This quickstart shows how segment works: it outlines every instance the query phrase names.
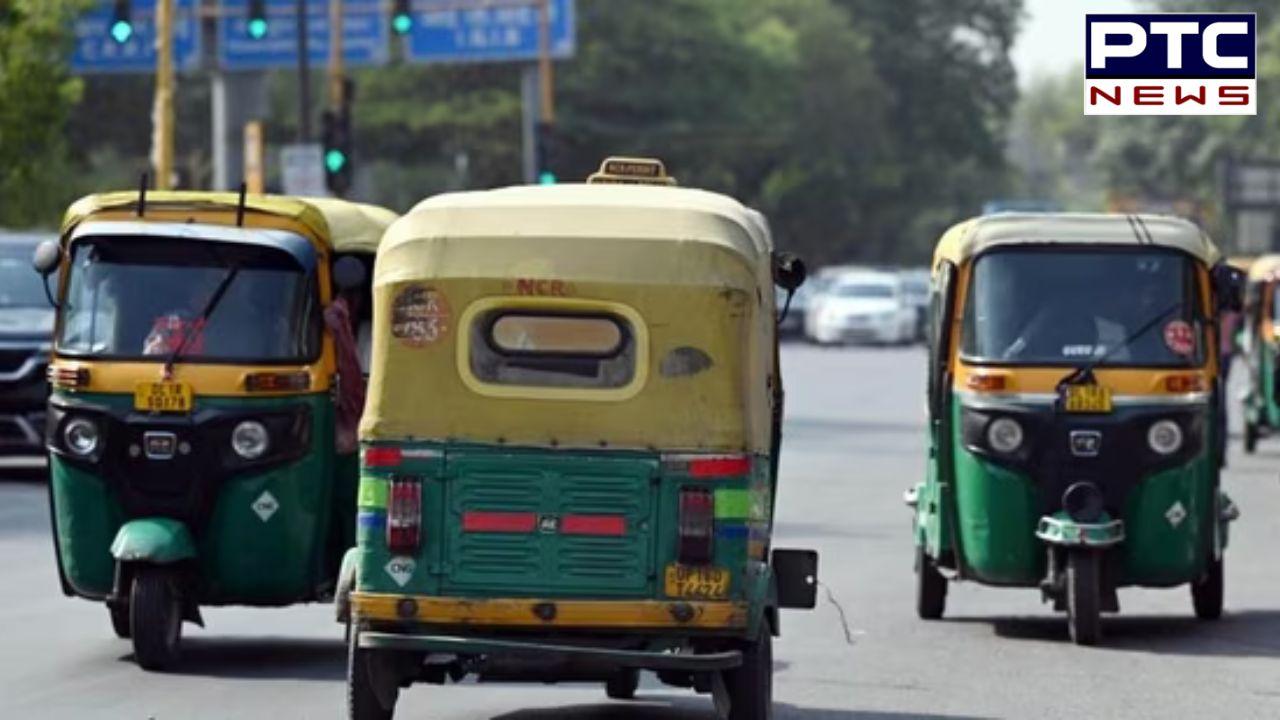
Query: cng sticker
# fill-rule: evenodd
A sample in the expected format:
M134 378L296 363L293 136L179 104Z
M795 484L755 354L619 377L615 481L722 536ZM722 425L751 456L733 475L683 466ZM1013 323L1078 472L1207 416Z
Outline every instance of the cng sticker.
M279 504L275 497L268 491L264 491L250 506L253 511L265 524L279 509Z
M384 567L387 574L396 582L399 587L403 587L409 582L413 575L416 568L416 563L414 559L410 557L393 557Z
M1165 516L1172 527L1176 529L1186 519L1187 513L1180 501L1175 501L1173 505L1166 511Z

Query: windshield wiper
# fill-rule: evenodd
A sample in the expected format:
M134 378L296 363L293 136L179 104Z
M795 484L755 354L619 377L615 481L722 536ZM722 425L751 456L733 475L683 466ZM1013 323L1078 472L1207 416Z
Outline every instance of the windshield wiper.
M1093 370L1120 351L1126 348L1133 342L1143 336L1163 320L1183 306L1183 301L1179 301L1162 311L1143 324L1120 343L1106 351L1103 355L1097 357L1074 370L1060 381L1058 385L1059 390L1066 385L1083 382L1087 382L1092 379Z
M200 315L194 322L190 331L184 333L178 345L167 358L163 368L166 378L171 375L173 365L179 358L197 331L201 331L212 313L217 307L231 283L237 276L240 269L239 265L233 265L223 277L207 301Z

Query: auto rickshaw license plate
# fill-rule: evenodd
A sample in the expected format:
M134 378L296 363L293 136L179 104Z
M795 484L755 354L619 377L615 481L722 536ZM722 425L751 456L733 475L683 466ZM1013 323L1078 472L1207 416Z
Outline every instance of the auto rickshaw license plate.
M730 573L727 568L713 567L698 567L676 564L671 564L666 567L665 576L665 594L669 597L704 599L721 599L727 597L730 583Z
M1112 398L1110 388L1099 385L1069 385L1065 387L1064 406L1066 412L1075 413L1110 413L1112 409Z
M188 383L170 382L139 383L135 388L134 405L136 410L151 412L190 412L193 405L193 393L192 388Z

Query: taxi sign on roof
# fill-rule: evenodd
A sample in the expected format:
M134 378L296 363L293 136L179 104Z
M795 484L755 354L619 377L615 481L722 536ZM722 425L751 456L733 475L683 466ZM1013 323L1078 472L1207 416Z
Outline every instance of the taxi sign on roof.
M610 157L603 161L599 170L588 178L588 184L647 184L672 186L676 185L676 180L667 175L664 163L660 160L649 158L619 157Z

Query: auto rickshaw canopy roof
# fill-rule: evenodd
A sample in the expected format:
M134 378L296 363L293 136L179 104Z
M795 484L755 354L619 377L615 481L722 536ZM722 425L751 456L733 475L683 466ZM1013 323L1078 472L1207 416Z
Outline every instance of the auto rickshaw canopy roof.
M1201 229L1189 221L1169 216L1089 213L1003 213L974 218L955 225L944 234L935 251L934 267L941 259L960 264L993 248L1022 245L1057 245L1066 246L1099 245L1160 246L1182 251L1208 265L1214 265L1221 257L1218 249Z
M319 198L298 198L270 195L247 195L245 201L245 226L250 227L262 225L261 219L265 217L276 221L268 224L278 227L283 223L302 227L306 233L336 252L374 253L384 231L398 217L395 213L380 207L335 199ZM62 228L64 236L73 228L91 217L107 219L134 219L145 221L150 218L172 221L182 216L200 223L234 225L240 194L229 192L180 191L150 191L146 192L144 217L132 217L138 208L139 192L130 191L97 194L84 197L70 207L64 217Z
M647 448L768 452L771 422L769 391L776 349L771 242L765 218L730 198L701 190L647 185L586 184L520 187L443 195L426 200L392 225L379 249L374 274L375 304L370 388L360 431L365 440L433 439L538 446ZM539 387L478 388L468 360L481 311L494 303L531 311L571 307L581 312L624 312L639 343L630 391L569 391ZM392 326L401 300L414 292L433 293L442 312L439 336L425 343L405 342ZM706 360L690 370L683 360L692 354Z
M1280 254L1270 254L1258 257L1249 267L1247 278L1249 283L1259 283L1268 281L1274 279L1280 278Z

